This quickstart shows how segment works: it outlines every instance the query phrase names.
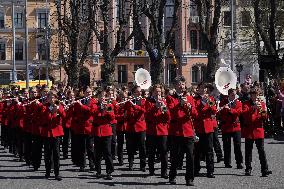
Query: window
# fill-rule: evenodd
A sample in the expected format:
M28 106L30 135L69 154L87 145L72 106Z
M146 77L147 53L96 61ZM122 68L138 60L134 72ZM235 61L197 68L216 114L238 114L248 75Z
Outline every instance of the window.
M242 26L250 26L251 19L250 16L250 12L248 11L242 11L241 14L241 18Z
M127 69L126 65L118 65L118 83L127 83Z
M204 33L200 32L199 35L199 50L207 50L208 48L208 44L207 37Z
M251 6L252 4L251 5L251 0L240 0L239 5L240 6L244 6L242 7L247 6Z
M80 9L80 16L82 21L86 21L88 17L88 11L87 0L81 0Z
M4 28L5 26L4 13L2 12L0 12L0 28Z
M201 68L201 81L204 81L206 77L206 68L207 67L203 66Z
M176 70L176 65L174 64L169 64L169 83L173 83L174 82L176 77L177 77Z
M276 16L276 20L275 18L276 22L276 26L282 26L283 28L284 24L284 11L277 11Z
M191 30L190 32L190 36L191 50L196 50L197 48L197 31L195 30Z
M195 67L192 67L192 83L197 83L198 81L198 71L199 71L197 66L193 66Z
M5 47L5 43L1 42L0 43L0 60L6 60L6 54L5 49L6 51Z
M168 5L166 7L166 17L168 18L172 18L174 15L174 6Z
M138 35L135 35L134 38L134 50L141 50L142 48L142 39L141 41Z
M231 24L231 11L224 11L223 16L223 25L226 26L230 26Z
M190 17L197 16L198 16L197 5L192 1L190 1L190 10L189 8L190 13Z
M15 60L23 60L23 42L16 42L15 45Z
M144 68L144 65L134 65L134 71L136 71L140 68Z
M14 21L15 23L15 28L22 28L23 26L23 13L15 13Z
M48 14L46 13L38 13L38 28L43 29L47 27L48 23Z
M46 51L46 45L44 43L40 43L36 46L38 46L37 51L38 49L38 60L47 60Z

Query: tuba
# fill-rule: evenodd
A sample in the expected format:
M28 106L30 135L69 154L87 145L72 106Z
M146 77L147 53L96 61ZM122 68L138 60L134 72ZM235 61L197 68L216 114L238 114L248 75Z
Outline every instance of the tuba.
M151 86L151 78L150 73L146 70L142 68L139 68L135 73L135 81L138 86L142 89L149 89Z
M226 67L220 67L215 74L215 83L216 87L220 93L224 95L228 95L228 90L232 88L232 89L236 89L237 82L237 78L236 75L230 68Z

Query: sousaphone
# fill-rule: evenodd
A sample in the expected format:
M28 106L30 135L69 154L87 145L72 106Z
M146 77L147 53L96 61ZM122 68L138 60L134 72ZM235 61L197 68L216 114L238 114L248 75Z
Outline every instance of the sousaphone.
M138 86L142 89L149 89L151 86L151 78L150 73L146 70L142 68L139 68L135 73L135 81Z
M232 88L232 89L236 89L237 81L237 77L235 73L228 67L220 67L215 74L215 84L220 93L224 95L228 95L228 90Z

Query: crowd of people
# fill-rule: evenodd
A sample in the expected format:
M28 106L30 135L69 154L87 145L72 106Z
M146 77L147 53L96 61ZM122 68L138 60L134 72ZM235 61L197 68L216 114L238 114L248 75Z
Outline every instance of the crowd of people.
M50 89L44 86L20 90L16 86L12 90L4 89L0 90L1 145L21 161L32 167L36 171L40 168L43 150L46 173L44 177L49 178L53 168L56 180L63 180L60 171L60 151L66 160L70 156L73 164L79 167L79 171L87 171L86 155L88 158L89 170L96 172L97 179L102 177L101 161L104 159L106 166L106 179L112 179L112 174L115 170L113 161L118 161L118 166L124 166L124 146L127 153L129 170L133 170L134 158L138 152L140 163L140 170L145 173L147 166L150 177L157 173L155 163L158 159L161 163L160 174L162 178L169 179L170 184L176 184L177 170L183 169L183 160L186 159L186 168L185 177L186 185L194 186L194 177L198 177L201 168L200 161L206 161L207 178L214 178L214 150L217 157L217 162L224 161L225 168L232 168L231 161L231 138L233 138L235 160L238 169L244 169L243 160L245 164L245 175L250 176L252 172L252 151L254 142L258 150L262 176L267 176L273 172L269 170L264 148L265 126L270 125L275 130L282 130L282 125L284 105L284 89L275 84L264 91L257 82L253 84L245 83L234 89L228 89L228 95L218 94L212 84L199 83L196 87L187 89L185 80L182 76L177 78L173 88L166 88L158 84L154 85L147 91L142 90L139 86L134 85L124 86L118 89L112 86L101 87L94 89L88 87L84 90L54 84ZM244 161L241 145L241 138L245 138L245 156ZM220 144L218 136L219 131L222 135L223 150ZM273 120L274 126L268 124L268 120ZM67 153L71 143L71 154Z

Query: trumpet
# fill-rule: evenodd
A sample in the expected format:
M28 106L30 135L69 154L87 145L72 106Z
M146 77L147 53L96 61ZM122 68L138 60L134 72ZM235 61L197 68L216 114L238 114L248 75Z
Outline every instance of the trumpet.
M261 104L262 100L259 98L257 98L256 101L255 105L257 106L257 109L259 113L263 116L267 115L266 114L266 110L263 109Z
M156 107L160 108L162 113L164 114L165 113L169 110L168 109L165 103L164 104L164 99L160 97L156 98L155 99L156 103Z
M209 96L205 95L204 96L202 99L202 101L203 105L208 104L209 107L211 107L215 105L215 102L211 100Z
M104 109L108 112L112 112L113 110L112 105L111 107L112 101L113 98L107 98L107 101L105 98L104 100L101 104L101 110L105 110Z

